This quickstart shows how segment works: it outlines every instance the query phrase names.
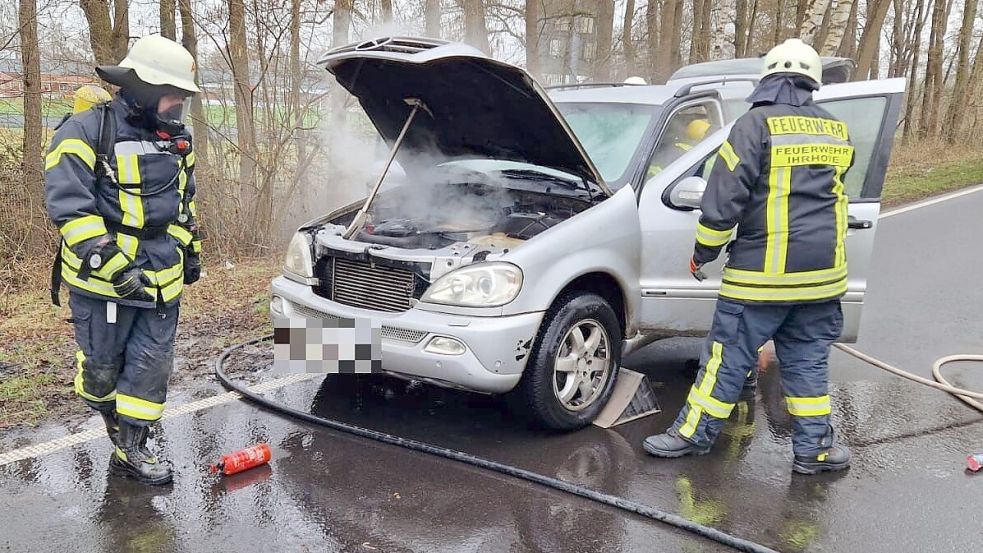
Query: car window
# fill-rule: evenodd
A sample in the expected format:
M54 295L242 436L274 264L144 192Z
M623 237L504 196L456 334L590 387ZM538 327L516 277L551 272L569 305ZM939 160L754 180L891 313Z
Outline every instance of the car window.
M852 198L860 198L881 129L887 99L883 97L866 97L826 101L819 104L825 109L847 125L849 137L855 149L853 165L847 173L844 182L846 192Z
M686 153L705 138L721 127L717 110L712 109L712 104L702 103L685 107L675 113L670 117L651 158L648 169L647 177L655 176L671 163Z
M624 185L627 179L626 173L631 163L636 156L643 138L653 119L659 110L657 106L613 103L579 103L563 102L556 105L604 179L613 189Z

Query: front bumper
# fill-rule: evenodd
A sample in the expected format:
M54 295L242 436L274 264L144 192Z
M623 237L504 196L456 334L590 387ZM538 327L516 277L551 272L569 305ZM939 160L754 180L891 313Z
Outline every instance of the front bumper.
M537 312L511 316L475 317L437 313L413 309L399 313L387 313L346 306L316 295L309 286L292 281L281 276L272 281L272 297L283 299L271 306L271 315L285 317L368 319L381 328L382 370L401 376L421 379L441 385L489 393L505 393L516 386L531 352L532 344L545 313ZM463 343L467 351L457 355L447 355L425 351L426 346L434 336L451 337ZM280 311L274 306L279 303Z

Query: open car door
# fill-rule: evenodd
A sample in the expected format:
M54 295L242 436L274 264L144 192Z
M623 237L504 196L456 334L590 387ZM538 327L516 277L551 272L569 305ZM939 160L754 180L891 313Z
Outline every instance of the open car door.
M724 256L706 267L707 280L699 284L688 272L688 260L692 254L700 211L694 208L702 194L699 180L708 176L718 148L727 137L729 126L710 137L645 184L640 192L639 205L642 233L641 291L642 295L641 322L646 331L669 336L679 335L702 336L708 333L720 285ZM855 342L858 336L867 280L870 273L875 232L881 204L880 200L905 86L905 79L896 79L855 82L825 86L815 94L816 102L846 124L855 149L854 163L845 178L846 191L850 198L847 249L849 288L842 301L844 317L843 342Z

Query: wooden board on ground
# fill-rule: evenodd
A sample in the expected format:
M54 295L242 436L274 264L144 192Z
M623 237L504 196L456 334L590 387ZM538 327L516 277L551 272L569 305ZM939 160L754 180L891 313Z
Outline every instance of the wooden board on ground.
M645 375L625 368L620 368L617 382L609 400L604 408L595 420L593 424L602 428L608 428L634 420L652 414L662 412L654 392Z

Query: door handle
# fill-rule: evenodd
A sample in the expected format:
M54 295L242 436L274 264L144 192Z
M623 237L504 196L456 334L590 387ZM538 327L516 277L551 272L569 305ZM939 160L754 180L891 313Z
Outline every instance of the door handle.
M873 222L868 220L860 220L852 216L848 216L848 227L851 229L871 229L873 226Z

